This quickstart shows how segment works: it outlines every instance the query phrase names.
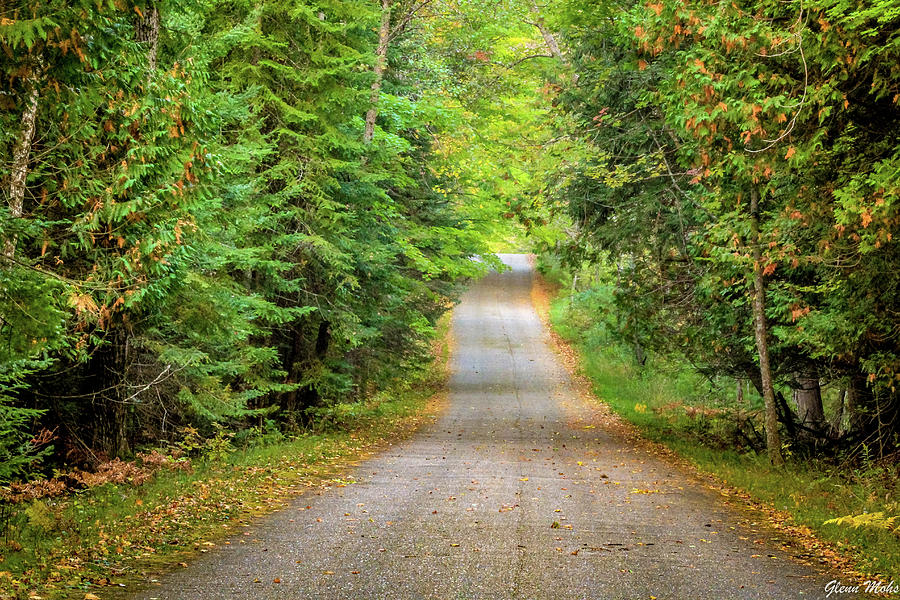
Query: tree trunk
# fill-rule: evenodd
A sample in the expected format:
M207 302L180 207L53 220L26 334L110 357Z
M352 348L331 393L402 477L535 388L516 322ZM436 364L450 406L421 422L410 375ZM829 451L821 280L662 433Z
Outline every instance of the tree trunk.
M759 197L758 192L754 186L751 191L751 227L753 255L753 313L756 344L759 357L761 384L765 406L765 422L767 450L770 462L775 466L781 466L784 462L781 450L781 442L778 427L777 409L769 357L769 350L767 338L768 330L765 312L765 290L760 239L759 216Z
M534 18L534 26L538 29L542 36L548 49L553 56L565 66L568 62L562 53L555 37L551 31L546 27L544 19L539 8L534 0L529 0L530 10Z
M634 356L635 362L638 367L643 367L646 365L647 357L645 352L641 344L634 335L633 347L634 351Z
M151 77L157 66L158 46L160 23L158 8L155 3L148 7L146 12L139 17L135 25L135 29L136 41L148 44L148 77Z
M867 384L865 375L861 373L856 373L851 376L846 395L846 408L849 415L849 427L850 433L863 439L870 435L877 421L874 408L874 396Z
M11 221L24 217L24 200L32 142L35 130L39 96L38 81L40 77L39 73L35 73L27 80L25 104L21 119L21 124L18 138L14 147L8 191L10 216ZM4 241L4 255L10 259L14 258L16 250L17 239L16 235L10 235Z
M115 457L124 458L130 453L129 401L125 394L125 382L127 366L127 333L120 327L113 327L109 334L107 343L96 350L88 367L88 371L91 375L86 383L94 389L92 401L95 416L93 448L102 450L110 459Z
M736 382L736 402L738 406L743 405L744 399L743 379L737 377Z
M839 390L838 395L840 402L837 410L830 423L831 435L835 438L839 438L842 433L842 424L847 398L847 388L843 388Z
M796 435L796 428L794 423L793 414L783 394L778 391L773 389L773 394L775 399L776 413L778 419L785 427L789 436L792 437ZM765 398L760 370L754 363L752 368L746 371L749 383L753 385L759 396Z
M797 385L793 391L793 398L799 419L802 434L807 435L817 432L824 433L825 420L818 371L814 364L797 373L796 378Z
M382 0L382 10L381 19L374 71L375 78L371 86L369 109L366 114L365 120L364 143L369 144L373 141L375 123L378 113L378 102L387 60L387 54L390 36L391 8L391 0Z

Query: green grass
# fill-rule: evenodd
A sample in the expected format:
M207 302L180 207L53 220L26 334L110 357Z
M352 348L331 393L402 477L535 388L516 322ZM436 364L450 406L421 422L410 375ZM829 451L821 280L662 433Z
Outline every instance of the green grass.
M318 432L286 438L276 433L243 439L239 449L217 447L192 461L191 471L161 470L141 486L105 484L74 494L18 505L9 520L6 541L0 538L0 599L22 599L37 595L43 598L83 598L87 591L103 597L104 586L132 585L138 580L166 570L202 552L256 517L275 509L310 486L352 484L346 468L387 441L395 441L429 418L427 401L444 387L449 353L448 318L439 325L440 341L435 347L436 361L416 378L363 403L336 405Z
M593 385L596 395L616 412L638 427L646 438L663 444L727 485L746 491L754 500L790 514L797 525L807 526L820 539L833 543L842 554L849 554L861 571L888 581L896 577L900 566L900 536L884 528L825 524L827 520L838 517L883 511L888 515L900 514L900 486L895 465L863 461L854 467L792 456L784 468L777 469L770 466L765 456L740 448L735 432L733 412L726 412L721 416L688 415L684 407L727 408L729 400L688 369L668 364L654 365L652 361L642 368L636 368L630 356L596 325L589 325L592 316L567 297L555 299L551 309L551 321L555 330L579 351L582 369Z

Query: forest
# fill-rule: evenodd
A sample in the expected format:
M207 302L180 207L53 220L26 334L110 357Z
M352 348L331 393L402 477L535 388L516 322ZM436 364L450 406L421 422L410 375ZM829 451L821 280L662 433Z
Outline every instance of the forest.
M597 327L638 368L689 371L721 405L747 401L750 410L726 412L730 448L762 455L772 465L816 459L846 468L875 459L895 466L900 438L900 38L900 0L648 0L379 0L6 0L0 3L0 188L0 481L4 503L28 502L86 486L87 474L187 443L319 430L340 411L411 379L428 366L437 325L471 280L500 265L494 252L528 250L569 289L582 331Z

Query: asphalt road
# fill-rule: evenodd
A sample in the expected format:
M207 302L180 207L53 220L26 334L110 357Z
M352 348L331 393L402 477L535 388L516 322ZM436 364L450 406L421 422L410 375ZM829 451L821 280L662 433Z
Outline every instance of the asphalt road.
M455 343L449 405L437 423L361 465L353 475L359 483L299 497L295 504L260 521L252 530L156 582L134 598L149 599L509 599L774 599L825 598L824 584L834 577L792 561L775 548L759 542L766 534L744 528L744 517L698 483L664 461L585 420L588 412L548 344L546 333L530 302L531 270L524 254L503 256L513 270L487 276L471 288L454 314Z

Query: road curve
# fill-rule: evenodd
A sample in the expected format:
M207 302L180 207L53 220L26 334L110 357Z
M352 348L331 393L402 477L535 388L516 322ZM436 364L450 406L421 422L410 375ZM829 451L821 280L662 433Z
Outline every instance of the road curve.
M527 255L504 255L511 271L490 274L471 288L455 311L453 325L455 340L449 405L438 422L360 466L354 474L358 483L299 498L295 504L264 519L252 528L252 543L244 536L205 555L189 566L163 577L135 597L142 600L271 599L518 599L527 600L606 599L777 599L822 598L829 577L792 561L741 526L741 517L692 479L644 450L632 448L622 438L579 422L579 410L588 413L547 342L547 335L530 302L531 272Z

